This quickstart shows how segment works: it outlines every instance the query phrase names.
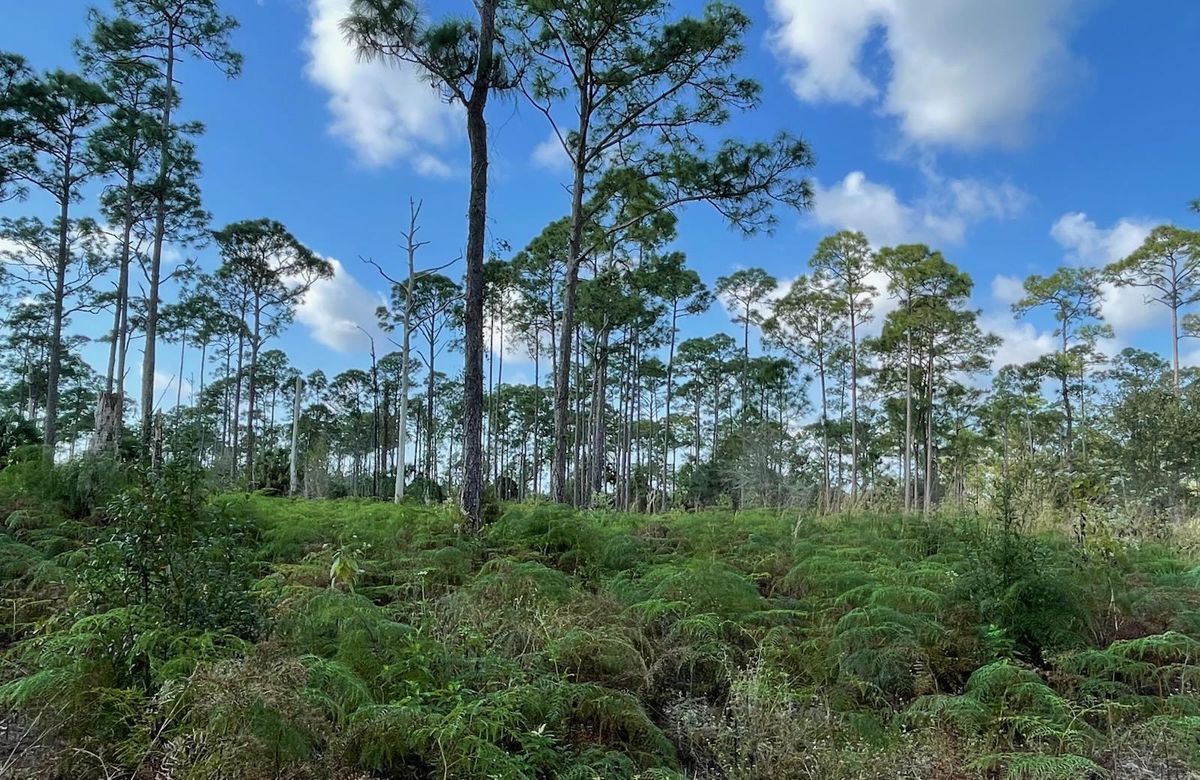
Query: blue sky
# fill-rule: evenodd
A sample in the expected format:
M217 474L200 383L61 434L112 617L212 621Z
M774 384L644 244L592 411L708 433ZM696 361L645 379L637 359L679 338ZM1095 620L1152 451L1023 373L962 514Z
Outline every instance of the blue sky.
M1180 0L1138 4L1099 0L755 0L741 5L755 19L741 71L763 82L763 107L731 123L728 132L742 138L767 137L783 129L806 137L816 153L817 205L808 215L782 213L776 234L747 240L727 230L712 211L696 206L682 216L678 246L709 283L733 268L758 264L784 281L798 275L821 236L842 228L862 229L876 245L921 240L973 274L985 325L1005 338L999 360L1027 360L1050 348L1049 322L1014 322L1007 308L1022 277L1068 263L1101 265L1134 248L1150 227L1166 220L1196 226L1185 205L1200 194L1200 114L1194 46L1200 32L1200 4ZM366 342L354 323L370 328L381 283L359 256L399 269L409 197L424 199L424 265L438 265L460 255L464 239L467 150L459 116L409 72L358 62L335 29L348 0L225 0L224 9L242 21L234 41L246 57L242 78L229 82L198 62L183 66L183 114L208 124L200 144L204 198L216 224L264 215L281 221L314 250L339 262L337 277L316 290L281 343L301 369L337 370L366 363ZM494 103L490 115L493 155L490 227L492 239L520 247L568 208L563 171L543 147L550 134L542 117L512 98ZM85 33L85 2L5 0L0 49L18 51L39 68L71 67L70 40ZM1164 346L1161 312L1145 309L1138 292L1118 291L1104 308L1117 330L1117 345ZM733 328L719 308L686 325L695 334ZM4 216L37 210L37 200L0 207ZM702 7L691 0L677 4L681 12ZM200 251L201 263L214 264L212 250ZM515 364L509 378L527 378Z

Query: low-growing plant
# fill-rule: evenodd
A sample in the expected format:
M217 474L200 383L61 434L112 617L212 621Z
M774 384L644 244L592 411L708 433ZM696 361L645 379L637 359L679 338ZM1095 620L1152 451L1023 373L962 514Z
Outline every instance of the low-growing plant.
M457 508L421 502L309 501L250 494L213 494L181 463L117 489L93 509L61 489L86 484L79 469L62 471L37 459L0 472L0 498L12 505L0 529L0 573L7 606L0 697L8 733L21 733L21 771L34 777L355 778L781 779L1166 777L1200 771L1200 566L1161 543L1093 534L1087 544L973 517L809 516L761 511L673 513L649 518L603 509L580 512L549 504L510 505L477 536L465 535Z

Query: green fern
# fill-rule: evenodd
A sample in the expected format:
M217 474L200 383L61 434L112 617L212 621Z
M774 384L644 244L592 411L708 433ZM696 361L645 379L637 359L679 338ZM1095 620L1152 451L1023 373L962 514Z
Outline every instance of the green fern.
M1005 780L1089 780L1093 778L1106 778L1111 776L1109 772L1086 757L1077 755L1049 755L1034 753L1000 753L981 756L968 763L969 768L976 771L994 773Z

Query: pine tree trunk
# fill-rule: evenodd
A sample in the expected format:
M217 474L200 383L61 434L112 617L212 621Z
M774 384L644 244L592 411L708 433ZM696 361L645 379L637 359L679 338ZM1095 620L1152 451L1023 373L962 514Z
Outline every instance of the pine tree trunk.
M255 301L254 321L251 344L247 397L247 433L246 438L247 460L247 483L251 489L255 489L255 461L256 441L255 418L257 395L257 369L259 352L262 340L261 336L260 303Z
M497 358L497 370L496 385L497 389L503 388L504 346L504 317L503 298L501 298L498 308L499 330L499 352ZM498 431L494 439L495 452L493 457L499 464L494 469L493 483L498 480L504 469L506 452Z
M66 272L69 261L68 241L69 223L71 152L68 148L64 168L63 190L60 194L60 210L58 230L58 253L56 262L52 317L52 329L49 349L47 375L47 395L44 432L44 444L47 450L46 458L53 459L57 442L57 419L59 391L58 387L61 363L63 319L64 320Z
M850 303L851 370L851 395L850 399L851 413L851 503L853 507L857 504L858 492L858 471L859 467L858 446L858 414L857 410L858 390L858 361L856 329L857 325L853 299Z
M180 336L180 355L178 376L176 381L177 387L177 393L176 408L177 412L181 408L182 386L186 352L187 330L185 326Z
M934 458L933 454L934 434L934 393L935 387L934 372L933 346L931 342L930 347L930 356L927 363L927 394L928 404L926 425L924 491L923 510L925 516L929 514L932 507L934 480Z
M534 359L535 375L535 403L533 413L532 448L533 472L533 490L535 495L540 493L540 483L541 465L539 439L542 399L542 392L540 370L540 331L535 329Z
M582 248L587 163L586 150L590 127L592 91L589 87L591 73L583 73L586 87L580 90L579 123L576 134L576 146L572 155L573 176L568 257L563 289L558 368L555 377L554 416L554 443L551 479L552 499L559 503L566 503L566 468L568 436L567 430L569 395L569 370Z
M677 333L678 301L672 301L671 325L669 339L668 359L666 368L664 413L663 418L663 437L662 492L662 502L664 510L668 504L668 497L674 494L673 487L670 483L670 472L668 460L671 447L670 419L671 415L673 365Z
M147 311L145 325L141 396L141 431L143 460L150 456L154 399L155 358L162 257L166 223L168 179L169 175L171 114L174 98L175 39L173 27L168 34L165 77L165 96L162 113L159 169L155 191L155 223L148 281Z
M596 342L593 360L592 395L591 400L591 429L590 478L588 482L592 496L602 492L603 488L604 467L606 462L605 449L605 385L608 357L608 332L602 330L595 335Z
M295 496L299 490L298 453L301 412L301 408L303 381L301 376L297 375L295 381L293 405L293 413L289 463L289 494Z
M241 419L241 411L242 388L244 373L244 336L239 335L238 345L236 375L234 377L234 399L231 418L231 449L232 453L230 469L230 478L235 480L240 457L239 442Z
M192 408L198 410L200 401L204 396L207 340L201 342L201 349L199 365L199 392L192 395ZM204 464L205 435L206 427L201 420L199 412L196 416L199 424L199 430L197 448L197 460L199 464Z
M465 282L464 323L463 475L460 505L469 526L476 532L482 527L481 511L483 486L482 469L483 335L483 272L485 249L488 175L488 144L485 110L491 84L495 30L495 0L481 0L478 5L480 21L475 79L467 106L467 129L471 161Z
M818 368L821 402L821 429L822 445L823 479L821 503L821 511L827 514L830 510L831 496L831 474L830 451L828 431L828 403L827 384L824 352L822 346L818 344Z
M905 513L911 512L913 488L911 466L913 439L912 416L912 337L910 331L906 336L906 359L905 430L903 462L904 497L903 502Z
M133 189L136 174L132 165L127 165L124 174L125 196L117 290L106 375L105 390L98 397L92 448L97 451L116 448L120 438L120 429L123 416L124 384L124 332L128 308L128 290L133 222ZM133 152L131 148L127 153L132 158ZM118 356L121 364L118 370Z
M1179 331L1179 307L1172 304L1171 309L1172 356L1173 378L1173 391L1177 400L1180 394L1180 355L1179 344L1180 340Z

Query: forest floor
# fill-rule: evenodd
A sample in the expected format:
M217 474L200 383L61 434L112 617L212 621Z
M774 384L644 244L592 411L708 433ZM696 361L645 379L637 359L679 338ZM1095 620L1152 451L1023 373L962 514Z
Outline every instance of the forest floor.
M683 513L652 517L513 504L476 539L462 533L452 508L359 501L307 501L225 494L192 505L168 492L136 491L91 511L5 489L1 480L0 576L7 619L0 631L0 776L186 778L1140 778L1197 776L1200 762L1200 567L1163 543L1095 539L1083 550L1064 537L1010 533L981 518L870 516L825 518L764 511Z

